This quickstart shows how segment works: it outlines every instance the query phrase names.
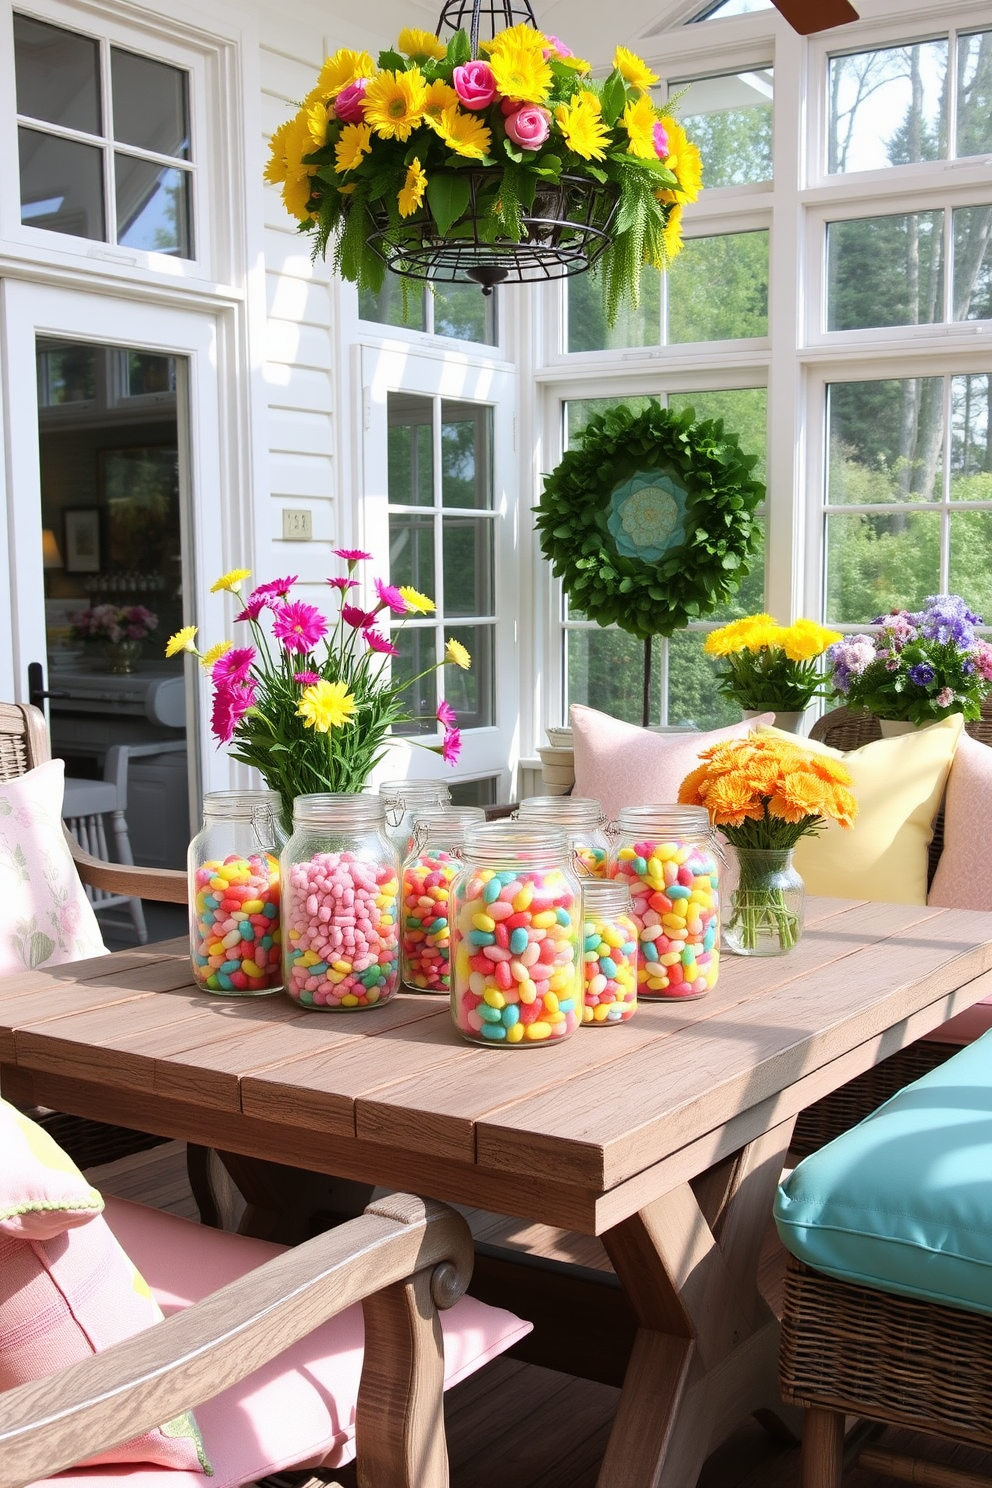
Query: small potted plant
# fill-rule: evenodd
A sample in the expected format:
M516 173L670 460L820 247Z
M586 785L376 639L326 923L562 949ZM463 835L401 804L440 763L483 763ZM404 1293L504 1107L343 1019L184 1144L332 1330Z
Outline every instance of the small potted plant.
M799 733L802 717L813 698L824 695L825 677L818 660L832 644L842 640L841 634L803 617L788 626L781 626L772 616L762 613L741 618L708 634L704 648L708 655L721 658L727 665L717 683L720 693L736 702L746 717L773 709L779 728Z

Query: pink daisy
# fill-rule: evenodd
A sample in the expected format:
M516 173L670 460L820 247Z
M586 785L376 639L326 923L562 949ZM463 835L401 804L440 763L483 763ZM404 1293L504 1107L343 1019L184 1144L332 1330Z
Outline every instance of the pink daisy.
M220 744L230 744L237 725L255 701L256 682L252 678L245 686L222 685L216 689L213 701L211 724L211 731Z
M398 649L380 632L373 628L367 628L362 631L364 639L373 652L395 656L399 654Z
M380 601L377 610L387 607L395 614L402 615L407 612L407 604L398 588L385 583L379 579L375 579L375 587Z
M347 562L349 566L365 560L370 560L373 555L362 550L356 549L344 549L332 550L335 556L341 558Z
M301 602L294 602L274 609L273 635L287 651L305 652L311 649L328 631L327 619L314 606Z
M352 605L343 605L342 610L342 617L346 623L356 629L363 629L371 624L375 617L374 612L367 612L359 607Z
M456 728L452 728L446 733L442 744L441 753L443 761L447 764L454 765L457 761L461 751L462 742L460 730Z
M321 680L319 673L312 671L302 671L293 674L293 680L298 683L305 686L310 686L314 685Z
M275 596L281 599L285 600L292 587L298 580L298 576L293 576L274 580L256 587L251 597L260 596Z
M436 712L436 718L446 729L454 727L457 723L457 716L454 709L446 700L442 699L438 705Z
M256 621L267 603L267 598L254 591L246 600L244 610L235 617L236 621Z
M338 577L327 579L327 582L331 587L335 587L343 593L347 592L351 588L358 587L358 582L352 578Z
M244 647L242 648L233 648L222 655L215 661L211 669L211 678L217 687L241 685L246 681L256 656L255 647Z

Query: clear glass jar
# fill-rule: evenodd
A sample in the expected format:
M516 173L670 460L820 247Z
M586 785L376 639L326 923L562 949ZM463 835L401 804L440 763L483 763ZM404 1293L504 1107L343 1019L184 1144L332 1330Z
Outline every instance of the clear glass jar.
M647 1000L688 1000L704 995L717 981L720 950L719 863L717 842L704 807L662 805L624 808L619 812L617 853L612 876L627 882L631 894L633 919L638 932L638 997Z
M385 833L396 849L401 863L412 849L413 816L419 810L447 806L450 802L450 793L447 783L438 780L411 779L386 781L380 784L378 793L385 807Z
M439 807L415 812L413 823L413 845L401 868L402 917L401 924L401 980L405 990L449 995L450 990L450 957L449 888L460 866L465 830L486 821L482 807Z
M583 983L584 991L583 1026L603 1027L629 1021L637 1009L637 967L638 933L632 918L630 893L626 883L617 879L608 881L587 881L583 883Z
M194 979L202 989L225 996L265 995L282 988L279 853L285 839L280 823L281 802L278 792L262 791L215 791L204 794L202 826L188 848L190 948Z
M300 796L294 800L293 832L282 853L283 962L285 990L302 1005L312 1009L349 1011L384 1004L396 992L399 981L399 862L384 829L384 806L377 794L341 793Z
M594 799L571 796L534 796L521 801L518 812L519 819L547 821L564 828L570 838L576 870L579 876L605 880L608 876L609 862L609 841L606 830L606 819L600 802Z
M580 934L582 922L580 884L572 866L565 832L549 824L500 821L465 830L464 863L450 886L449 917L452 930L451 1012L456 1027L467 1040L486 1045L523 1048L556 1043L571 1034L582 1021Z
M804 919L805 890L803 880L794 866L792 849L758 849L737 846L734 850L738 866L737 884L725 897L723 929L724 945L733 953L748 956L780 956L793 949L801 938Z

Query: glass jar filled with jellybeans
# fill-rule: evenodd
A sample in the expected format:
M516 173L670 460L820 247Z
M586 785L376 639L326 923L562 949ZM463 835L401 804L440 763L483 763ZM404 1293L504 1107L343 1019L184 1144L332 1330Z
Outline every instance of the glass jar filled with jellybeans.
M298 796L293 803L293 832L282 853L283 958L285 989L300 1004L310 1009L351 1011L383 1004L396 992L399 982L399 862L394 848L384 833L384 805L377 795L341 793Z
M450 803L450 793L447 783L439 780L412 779L383 781L377 790L385 809L385 833L396 849L401 863L409 853L413 844L413 816L421 810L444 807Z
M521 801L518 810L518 819L526 821L543 821L564 828L570 841L575 869L579 876L606 879L608 875L609 843L606 831L606 819L600 801L590 798L551 795L530 797Z
M266 995L282 987L279 852L285 837L280 826L281 800L277 792L263 791L208 791L203 800L203 825L188 849L190 946L193 975L199 987L222 996Z
M582 886L583 914L583 979L584 995L583 1026L602 1027L628 1021L637 1010L637 966L638 932L631 916L631 898L627 884L620 879L586 882Z
M618 845L612 875L627 883L631 894L633 919L638 933L638 994L640 998L661 1000L698 998L710 989L718 979L720 931L718 849L705 807L664 805L622 808L618 820Z
M470 1041L497 1047L524 1047L553 1044L572 1033L582 1022L582 995L580 939L582 924L580 885L571 865L565 832L546 824L500 821L465 830L464 861L449 890L453 965L451 991L452 1017L460 1033Z
M482 807L439 807L429 810L415 811L413 819L413 846L401 867L402 920L401 925L401 981L406 990L448 995L450 991L450 951L449 888L460 866L465 829L485 821L485 813Z

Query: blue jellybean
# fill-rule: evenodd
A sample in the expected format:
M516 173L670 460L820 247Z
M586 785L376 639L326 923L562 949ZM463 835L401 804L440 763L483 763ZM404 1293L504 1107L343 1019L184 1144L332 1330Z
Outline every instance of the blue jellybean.
M600 961L600 971L608 978L615 978L617 974L617 965L611 957L602 957Z
M489 946L494 944L496 939L495 934L491 932L474 929L468 933L467 939L470 944L477 946Z
M218 895L211 894L204 895L203 903L209 908L214 909L218 907L220 900Z
M600 937L598 933L594 933L585 937L584 942L584 951L588 959L588 953L592 952L594 956L600 942Z
M219 988L225 990L229 991L233 989L233 984L228 976L222 970L218 970L216 974L216 981Z
M574 1010L575 1002L575 998L565 998L559 1000L559 1011L566 1014Z
M237 959L229 959L224 962L218 970L223 973L229 973L239 971L241 967L241 962Z
M498 899L503 885L499 875L496 875L484 885L482 898L484 902L488 904L493 902Z
M278 913L278 905L271 903L267 903L263 906L262 913L268 919L277 917Z
M501 1023L497 1024L487 1023L482 1026L481 1032L484 1038L495 1041L505 1041L507 1034L506 1028Z
M703 948L706 952L712 950L715 944L716 936L715 928L711 926L704 934L703 943Z
M249 941L254 939L254 928L249 921L245 920L239 923L238 928L240 934L243 941Z
M519 1020L520 1015L518 1005L514 1004L509 1004L501 1011L502 1022L505 1027L513 1027Z
M637 856L633 861L633 867L638 876L643 877L647 871L647 860L641 856Z
M502 887L514 882L518 875L512 870L502 870L495 876L500 880Z
M524 951L527 947L529 938L527 929L523 927L515 927L511 933L509 939L509 949L514 955L518 955Z
M328 967L326 962L319 962L318 963L312 964L309 969L310 974L317 976L326 974Z
M479 1005L478 1010L479 1016L484 1022L493 1024L502 1022L502 1011L484 1003Z
M572 923L570 913L563 907L560 906L555 909L556 918L559 924L563 926L568 926Z
M438 917L426 926L427 932L431 934L437 934L447 929L448 922L446 917Z
M675 884L666 888L665 892L671 900L689 899L691 891L688 887L679 884Z
M194 955L194 959L197 964L201 966L206 966L209 962L209 957L196 953Z
M273 944L273 937L270 935L266 935L262 937L258 943L260 947L267 950L271 948Z

